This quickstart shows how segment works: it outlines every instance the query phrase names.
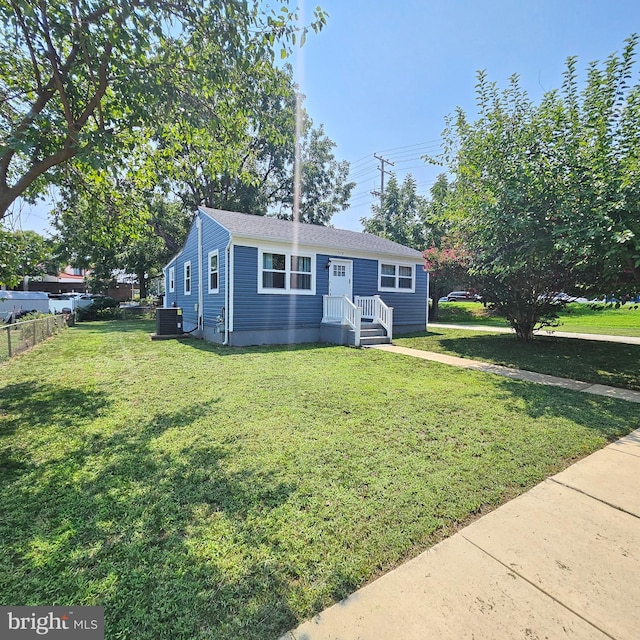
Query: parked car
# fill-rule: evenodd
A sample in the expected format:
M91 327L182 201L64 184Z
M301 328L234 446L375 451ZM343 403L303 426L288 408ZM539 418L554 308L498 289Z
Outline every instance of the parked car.
M447 294L446 299L448 302L465 301L472 301L476 302L481 300L481 297L468 291L453 291Z

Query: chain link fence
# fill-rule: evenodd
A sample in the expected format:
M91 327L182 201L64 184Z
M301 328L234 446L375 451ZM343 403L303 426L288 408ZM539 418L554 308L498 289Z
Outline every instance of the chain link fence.
M0 362L7 360L16 355L30 348L43 341L52 335L59 333L62 329L66 327L66 319L64 315L54 315L46 317L2 326L0 326Z

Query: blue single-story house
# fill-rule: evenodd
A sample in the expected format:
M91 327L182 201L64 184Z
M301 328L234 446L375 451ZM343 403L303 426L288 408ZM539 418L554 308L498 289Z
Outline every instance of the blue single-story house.
M164 306L182 308L184 330L207 340L235 346L313 342L360 345L391 340L394 334L425 330L427 322L428 278L420 252L374 235L267 217L200 207L182 249L164 268L165 284Z

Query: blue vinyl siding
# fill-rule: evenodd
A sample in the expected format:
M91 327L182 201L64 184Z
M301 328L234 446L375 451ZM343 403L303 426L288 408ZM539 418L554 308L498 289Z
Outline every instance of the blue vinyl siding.
M415 266L415 293L378 291L378 260L360 259L354 259L353 263L354 281L353 290L355 295L368 296L379 295L386 304L394 309L394 326L400 327L404 325L421 325L426 326L426 308L427 280L426 273L420 264ZM386 258L382 261L394 263L393 259Z
M198 301L198 281L199 281L197 248L198 242L198 231L194 220L194 222L191 227L181 254L176 257L168 266L175 266L175 289L174 293L168 293L167 306L173 306L174 301L178 307L183 308L183 316L185 325L191 325L191 327L186 326L187 329L192 328L197 324L197 313L195 309L195 305ZM191 295L185 295L184 288L184 279L185 263L190 261L191 265Z
M316 296L271 294L258 294L258 249L254 247L234 246L234 331L285 329L319 326L322 318L323 305L322 297L328 293L329 270L325 267L330 258L352 259L347 256L316 255ZM363 296L380 295L383 301L394 308L394 325L399 327L403 325L426 325L426 275L421 265L417 265L415 271L416 278L415 293L393 292L379 292L378 287L378 259L353 258L353 294Z
M170 292L170 269L173 268L174 270L174 285L176 284L175 274L177 270L176 265L176 260L174 259L167 264L164 272L165 278L165 297L164 306L169 307L173 306L176 294L176 287L174 286L174 290Z
M229 239L229 234L221 225L206 216L200 215L202 222L202 277L200 279L198 253L198 231L196 221L192 224L181 254L175 258L165 267L166 306L170 307L175 305L183 309L184 321L187 329L193 328L197 323L198 315L196 309L199 299L199 288L202 283L203 290L203 300L204 326L209 327L217 326L216 319L222 312L225 302L226 264L226 249ZM208 253L216 249L218 250L219 280L218 294L208 294ZM184 288L184 272L185 264L189 260L191 264L191 295L185 295ZM175 291L170 293L168 288L169 276L169 270L173 266L175 270Z
M204 327L213 327L217 325L216 318L221 315L225 304L226 266L226 250L229 240L229 233L218 223L207 216L202 214L203 227L202 250L203 278L202 282L203 290ZM209 295L208 253L218 249L218 293Z
M322 318L322 294L317 282L317 291L315 296L290 294L258 294L258 248L235 245L234 250L234 331L274 329L286 329L319 326ZM316 255L316 274L319 274L318 265L322 264L321 257Z

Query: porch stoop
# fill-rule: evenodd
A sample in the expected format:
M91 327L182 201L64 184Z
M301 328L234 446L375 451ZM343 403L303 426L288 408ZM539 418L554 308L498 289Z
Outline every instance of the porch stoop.
M390 344L391 341L384 328L380 324L369 322L362 322L360 338L360 346L364 347L373 345L384 344Z

